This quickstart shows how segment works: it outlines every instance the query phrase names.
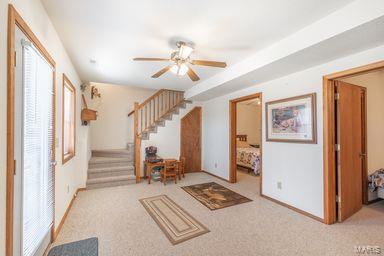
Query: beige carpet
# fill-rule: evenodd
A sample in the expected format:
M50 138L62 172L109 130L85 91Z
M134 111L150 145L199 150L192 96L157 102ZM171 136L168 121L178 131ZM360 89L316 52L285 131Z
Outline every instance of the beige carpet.
M99 237L99 256L149 256L154 255L163 256L190 256L227 256L242 255L246 256L295 255L317 255L321 256L346 255L355 255L354 246L359 245L379 245L384 249L384 202L379 203L366 207L342 224L325 225L258 196L258 178L239 174L238 184L230 184L203 173L197 174L187 174L186 178L176 184L163 185L158 182L150 185L145 183L80 192L75 201L56 243L59 244L91 237ZM206 234L173 246L149 215L138 200L160 194L167 194L179 205L195 218L203 223L211 231ZM253 200L252 202L222 209L218 211L211 211L184 191L179 187L212 181L221 184Z
M167 237L173 245L178 244L185 241L209 232L209 230L174 202L166 195L158 195L160 196L149 197L151 198L140 199L140 201L144 207Z

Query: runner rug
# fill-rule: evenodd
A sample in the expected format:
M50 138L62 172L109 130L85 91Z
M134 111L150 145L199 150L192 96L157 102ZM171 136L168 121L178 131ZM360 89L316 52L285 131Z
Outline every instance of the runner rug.
M177 244L206 233L210 231L182 208L165 195L161 195L153 197L140 199L140 201L144 207L157 224L167 237L173 245Z

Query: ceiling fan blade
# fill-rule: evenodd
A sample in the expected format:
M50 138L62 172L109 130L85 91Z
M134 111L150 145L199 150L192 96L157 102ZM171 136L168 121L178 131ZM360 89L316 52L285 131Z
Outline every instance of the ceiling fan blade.
M190 78L192 81L196 81L200 80L200 79L196 73L189 67L188 71L187 73Z
M168 66L164 68L159 71L153 75L152 74L152 78L157 78L164 74L165 72L170 71L168 70L172 67L170 66Z
M224 62L211 61L201 60L193 60L190 62L194 65L208 66L224 68L228 65Z
M162 58L135 58L132 60L137 61L170 61L170 59Z

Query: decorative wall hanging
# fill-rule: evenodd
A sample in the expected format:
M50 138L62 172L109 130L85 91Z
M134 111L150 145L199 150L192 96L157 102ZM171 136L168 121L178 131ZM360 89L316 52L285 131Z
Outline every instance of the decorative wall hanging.
M303 143L317 143L316 120L316 93L315 93L279 100L268 102L266 104L266 141Z

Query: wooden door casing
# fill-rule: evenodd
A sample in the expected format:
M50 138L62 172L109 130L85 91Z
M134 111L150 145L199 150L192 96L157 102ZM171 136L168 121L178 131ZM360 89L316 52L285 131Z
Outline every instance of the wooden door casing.
M363 101L362 96L365 92L363 88L355 85L339 81L336 81L336 90L339 98L336 103L337 123L337 142L340 146L340 149L337 153L337 175L338 195L340 199L338 203L338 220L341 222L348 218L361 209L363 201L363 159L364 151L363 134L364 130L363 109Z
M180 155L185 157L185 172L197 172L201 171L201 130L202 120L201 116L202 112L201 107L195 107L181 119L180 126Z

